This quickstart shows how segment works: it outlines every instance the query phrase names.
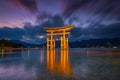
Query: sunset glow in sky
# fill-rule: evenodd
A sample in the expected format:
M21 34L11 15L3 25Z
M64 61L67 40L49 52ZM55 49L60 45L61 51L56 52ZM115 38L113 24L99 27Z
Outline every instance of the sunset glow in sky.
M73 24L76 26L75 27L71 32L71 36L70 38L74 40L78 40L96 38L104 38L119 37L120 31L120 0L0 0L0 39L7 39L18 40L22 40L25 38L29 39L25 42L42 42L45 37L40 38L36 37L41 35L44 36L45 34L44 30L42 29L45 27L59 27L67 25ZM14 33L17 32L16 34Z

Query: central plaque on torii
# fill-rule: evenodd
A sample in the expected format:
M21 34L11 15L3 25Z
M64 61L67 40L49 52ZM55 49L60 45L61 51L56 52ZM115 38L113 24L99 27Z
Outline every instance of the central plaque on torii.
M44 28L47 33L48 33L47 36L47 49L55 49L55 43L56 39L53 37L56 36L60 36L60 43L61 49L68 49L68 39L66 35L69 35L70 34L69 30L71 30L74 26L75 25L71 25L69 26L60 27L54 28Z

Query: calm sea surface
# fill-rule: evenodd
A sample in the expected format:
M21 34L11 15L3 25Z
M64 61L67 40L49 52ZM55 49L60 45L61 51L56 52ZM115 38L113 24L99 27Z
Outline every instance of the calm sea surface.
M65 50L59 50L61 49L53 50L40 49L38 50L24 50L12 52L8 52L10 53L3 55L5 56L0 55L0 80L120 80L120 49L95 49L77 48L71 48L73 49Z

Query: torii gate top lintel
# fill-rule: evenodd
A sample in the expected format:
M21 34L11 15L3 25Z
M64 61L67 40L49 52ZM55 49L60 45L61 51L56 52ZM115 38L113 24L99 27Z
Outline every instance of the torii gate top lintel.
M74 26L75 25L72 25L63 27L51 28L45 28L43 29L47 32L54 32L61 31L65 31L63 30L67 31L73 28Z

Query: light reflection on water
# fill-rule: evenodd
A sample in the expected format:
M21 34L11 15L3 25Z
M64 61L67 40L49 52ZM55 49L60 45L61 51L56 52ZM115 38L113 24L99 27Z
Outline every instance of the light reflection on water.
M69 60L68 50L60 50L60 55L58 60L56 57L56 53L57 55L56 50L47 50L47 71L55 74L59 74L72 75L73 73L72 69L71 68Z
M48 50L46 51L45 49L35 50L31 50L19 51L15 52L5 55L2 57L0 57L0 80L41 80L120 80L120 50L118 49L87 49L73 48L75 49L63 50L58 50L60 49L54 50Z

